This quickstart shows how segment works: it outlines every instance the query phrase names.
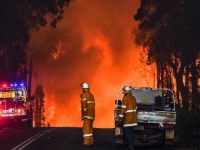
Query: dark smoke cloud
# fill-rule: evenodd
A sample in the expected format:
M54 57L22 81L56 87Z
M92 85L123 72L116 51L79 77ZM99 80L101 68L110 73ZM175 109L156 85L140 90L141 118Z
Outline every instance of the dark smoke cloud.
M51 29L50 27L46 27L40 31L39 35L36 41L42 38L44 42L38 49L41 49L37 53L54 50L58 55L57 59L53 59L53 57L49 55L43 58L44 61L39 63L36 68L38 75L34 81L38 84L42 83L45 92L46 108L46 117L52 126L82 126L80 111L80 93L81 95L80 83L84 81L88 82L91 87L91 91L94 95L96 100L96 119L94 125L96 127L114 127L113 111L115 106L114 102L117 97L119 89L125 85L144 86L146 82L141 79L139 75L134 69L138 62L138 48L135 47L131 33L132 29L137 27L137 23L134 21L133 16L139 7L140 0L109 0L105 1L99 0L77 0L71 2L65 12L64 19L58 24L56 29ZM58 52L60 41L62 44Z

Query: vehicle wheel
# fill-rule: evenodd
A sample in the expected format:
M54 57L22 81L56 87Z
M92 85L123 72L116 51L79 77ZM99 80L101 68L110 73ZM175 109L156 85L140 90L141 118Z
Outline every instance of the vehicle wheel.
M162 137L158 140L158 145L163 146L165 145L165 139L166 138Z
M165 145L164 150L173 150L173 145L172 147L173 143L173 139L165 139Z
M121 148L125 147L124 140L123 136L121 135L119 136L115 136L115 143L114 147L117 148Z
M173 146L171 145L165 145L164 150L173 150Z
M158 141L158 145L162 147L163 149L165 146L165 137L163 135Z
M123 148L125 146L122 144L115 143L114 147L117 148Z
M165 144L165 134L163 132L163 135L158 139L158 143L157 143L159 147L160 147L164 148Z
M18 128L27 129L28 127L27 121L22 121L20 124L16 124L16 130Z
M170 145L168 146L173 145L173 139L165 139L165 145Z

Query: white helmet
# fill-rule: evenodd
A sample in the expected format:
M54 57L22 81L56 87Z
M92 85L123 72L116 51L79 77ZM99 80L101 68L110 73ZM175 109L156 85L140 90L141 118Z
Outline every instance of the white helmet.
M123 93L131 93L131 87L129 86L124 86L123 89Z
M85 82L84 82L82 83L81 84L81 88L84 89L89 89L89 84Z

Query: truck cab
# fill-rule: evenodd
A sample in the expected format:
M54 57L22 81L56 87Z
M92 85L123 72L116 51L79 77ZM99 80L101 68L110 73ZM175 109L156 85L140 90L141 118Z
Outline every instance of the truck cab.
M137 114L138 126L134 127L134 138L141 142L142 143L147 143L152 140L157 140L158 144L159 144L165 147L172 147L174 136L174 130L176 122L176 116L175 105L174 94L172 90L167 88L161 88L141 87L131 87L131 94L136 98L137 106ZM115 102L116 106L114 111L115 131L115 145L118 146L122 146L126 144L126 141L123 132L123 124L119 124L119 115L121 108L122 101L121 100L121 95L123 87L119 89L119 91L117 99Z
M12 84L8 86L4 85L0 87L0 127L1 129L6 128L11 128L15 127L22 128L32 128L32 118L33 108L31 104L30 100L28 100L26 89L24 85L22 84L16 84L12 85Z

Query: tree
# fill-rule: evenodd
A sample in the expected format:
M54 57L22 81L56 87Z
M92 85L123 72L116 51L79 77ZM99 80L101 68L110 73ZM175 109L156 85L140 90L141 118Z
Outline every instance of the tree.
M44 113L45 115L45 109L44 105L45 103L44 97L45 99L45 95L43 91L43 88L40 84L36 89L34 93L35 98L35 102L33 103L35 103L34 107L35 105L34 110L34 116L35 126L38 127L44 126L45 122L46 122L45 119L46 119Z
M143 46L144 49L148 51L148 64L156 63L157 67L157 73L158 86L165 86L166 81L164 80L166 79L168 83L173 84L169 82L172 77L175 81L176 93L179 104L182 106L177 112L176 134L181 137L188 138L199 138L200 132L199 127L200 123L200 119L198 119L200 114L200 81L199 83L200 75L200 42L199 44L200 36L200 24L199 20L200 12L199 8L200 4L200 1L196 0L173 0L169 1L151 0L141 0L141 5L134 17L135 20L140 21L139 29L135 31L135 42L139 45ZM169 76L170 78L166 77L168 70L172 70Z
M38 30L42 27L47 25L49 19L50 25L55 28L57 23L63 19L64 8L68 6L68 5L71 0L19 0L0 0L0 38L1 36L0 45L0 81L6 81L10 82L17 81L26 81L26 76L28 72L26 65L26 50L27 44L30 39L30 32L32 28Z
M199 27L200 23L198 22L200 13L199 9L200 2L196 0L192 1L186 0L182 0L163 1L151 0L147 1L145 0L141 0L141 5L134 17L135 21L140 21L139 28L135 34L135 40L136 44L141 45L148 51L148 63L156 63L157 67L158 86L166 86L166 84L172 83L172 77L168 77L172 75L176 82L175 86L178 99L188 97L190 94L193 97L199 97L199 87L198 83L199 77L199 58L200 54L199 52L200 46L199 42L200 36L200 31ZM168 75L169 70L172 70L172 73Z

